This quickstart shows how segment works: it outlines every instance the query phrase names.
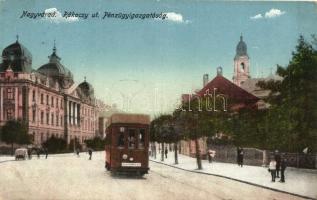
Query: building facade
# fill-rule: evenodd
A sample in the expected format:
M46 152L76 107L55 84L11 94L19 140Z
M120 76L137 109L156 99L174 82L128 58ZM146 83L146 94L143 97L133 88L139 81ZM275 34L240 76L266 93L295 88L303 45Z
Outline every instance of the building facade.
M22 120L28 124L28 132L32 136L34 144L40 145L48 139L53 136L66 139L68 143L72 140L76 139L81 143L96 136L98 132L98 117L99 115L93 87L85 80L77 86L74 82L72 73L61 63L61 58L57 55L57 51L55 45L47 63L41 66L36 71L32 67L32 54L18 40L5 48L2 52L2 62L0 65L0 126L2 126L9 120L14 119L18 119Z

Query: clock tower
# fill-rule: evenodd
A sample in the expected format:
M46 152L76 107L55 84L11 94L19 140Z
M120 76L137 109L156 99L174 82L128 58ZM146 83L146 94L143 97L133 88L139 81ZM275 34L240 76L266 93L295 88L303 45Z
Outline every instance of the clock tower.
M234 58L234 70L233 81L236 85L241 86L242 83L246 80L250 78L250 74L249 69L250 65L249 61L249 57L247 53L247 46L243 39L242 34L240 37L240 40L236 48L236 54Z

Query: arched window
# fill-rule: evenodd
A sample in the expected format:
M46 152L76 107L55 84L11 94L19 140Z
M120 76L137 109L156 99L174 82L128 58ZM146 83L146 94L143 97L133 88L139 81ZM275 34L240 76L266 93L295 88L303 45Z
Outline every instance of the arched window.
M242 62L240 65L240 69L243 73L245 70L245 64Z

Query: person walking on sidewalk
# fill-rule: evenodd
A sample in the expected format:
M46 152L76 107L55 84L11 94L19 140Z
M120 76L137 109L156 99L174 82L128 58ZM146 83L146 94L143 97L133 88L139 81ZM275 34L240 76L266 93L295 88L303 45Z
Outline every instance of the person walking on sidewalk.
M80 157L79 152L80 152L78 147L76 150L77 157Z
M279 174L281 165L281 156L278 150L275 150L274 156L276 163L276 178L279 178Z
M209 149L208 152L208 159L209 163L212 163L214 156L215 158L216 151Z
M92 149L89 149L88 152L89 156L89 160L91 160L92 154Z
M37 157L39 160L40 156L40 149L36 149Z
M279 182L280 182L284 183L285 181L285 176L284 172L285 174L285 170L287 166L287 160L283 157L282 157L280 166L281 168L281 178Z
M237 152L237 158L238 166L244 167L243 166L244 152L243 148L238 147Z
M168 150L166 146L165 149L165 158L167 158Z
M269 171L271 174L271 176L272 180L270 181L275 182L276 174L276 162L274 158L271 158L271 160L269 164Z
M45 155L46 160L48 156L48 149L46 148L44 149Z

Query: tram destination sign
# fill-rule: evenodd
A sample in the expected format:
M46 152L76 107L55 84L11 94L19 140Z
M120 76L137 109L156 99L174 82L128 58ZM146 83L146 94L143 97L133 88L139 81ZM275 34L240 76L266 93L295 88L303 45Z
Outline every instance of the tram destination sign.
M120 165L123 167L141 167L141 163L126 163L124 162Z

